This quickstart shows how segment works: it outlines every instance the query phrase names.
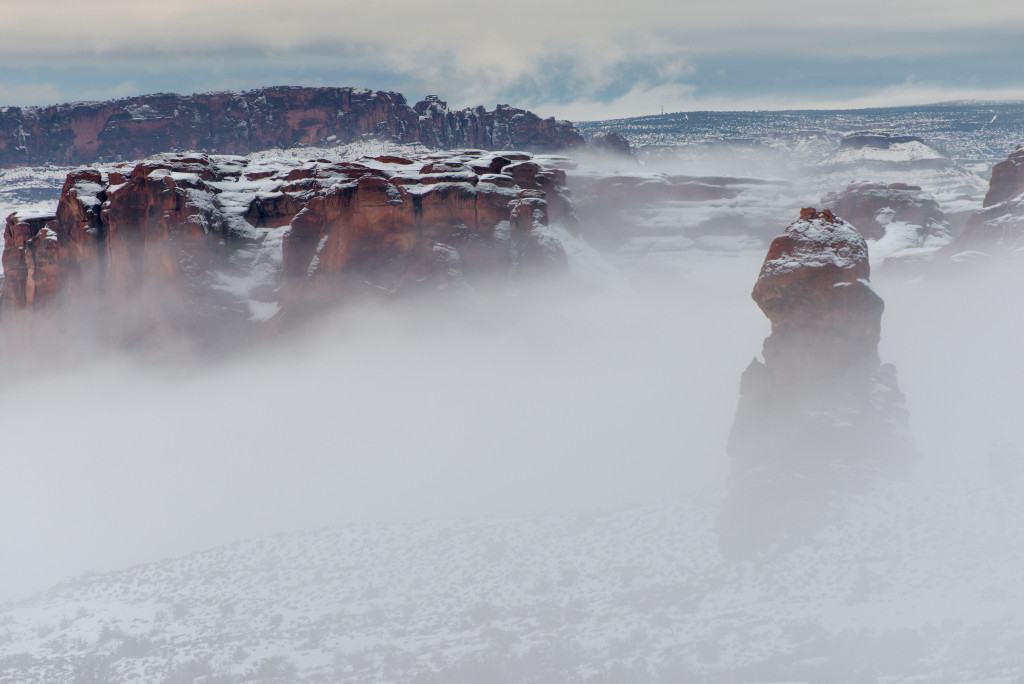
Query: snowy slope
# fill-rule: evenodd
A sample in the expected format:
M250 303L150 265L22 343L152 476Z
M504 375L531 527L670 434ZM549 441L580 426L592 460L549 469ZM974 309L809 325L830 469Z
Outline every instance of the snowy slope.
M898 485L853 502L847 521L811 545L752 564L725 565L718 554L712 529L717 497L696 498L606 512L349 527L253 540L107 575L83 576L0 612L0 682L346 682L746 682L779 681L1011 682L1024 673L1024 504L1012 485Z

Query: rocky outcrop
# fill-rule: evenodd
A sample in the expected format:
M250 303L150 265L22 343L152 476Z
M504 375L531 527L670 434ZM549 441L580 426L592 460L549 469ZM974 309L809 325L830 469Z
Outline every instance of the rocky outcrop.
M588 142L591 149L599 152L624 156L629 156L631 153L631 148L628 139L620 133L613 131L598 131L592 135Z
M874 241L872 257L875 264L893 260L914 261L928 258L952 240L948 221L935 198L917 186L900 183L861 183L848 185L842 192L828 193L821 201L822 206L853 225L864 238Z
M1019 258L1024 252L1024 145L1018 145L1006 160L994 166L983 208L971 215L960 235L942 251L945 255L959 261L970 261L980 253L989 256Z
M524 149L542 151L569 149L585 142L570 122L543 119L530 112L502 105L490 111L480 107L450 111L445 103L433 96L411 107L402 94L347 88L313 88L281 86L239 93L227 92L190 95L164 94L146 95L105 102L73 103L42 107L0 107L0 167L46 164L71 165L111 161L140 159L156 153L191 150L220 154L246 154L256 150L349 142L365 136L376 136L402 143L419 142L434 148Z
M983 203L983 207L987 208L1018 196L1024 193L1024 145L1018 145L1006 160L995 165L992 170L989 189Z
M529 269L563 272L567 261L553 224L575 233L577 226L565 185L565 173L524 153L492 154L473 150L414 158L382 157L350 162L250 161L243 157L161 154L138 164L80 170L68 175L55 216L12 215L7 222L3 260L6 275L0 298L0 327L8 330L55 307L78 311L104 308L111 336L119 341L184 332L186 337L259 323L361 291L391 292L455 285L470 287L492 277L503 283Z
M948 234L944 214L935 199L919 187L900 183L885 184L879 183L849 184L844 191L827 194L822 200L822 206L852 224L865 239L879 240L885 236L887 226L893 223L902 223L917 227L922 235Z
M720 545L727 558L745 558L770 548L800 542L840 511L839 500L846 493L863 490L880 477L907 477L917 456L907 428L907 412L893 366L880 363L877 351L883 302L868 284L870 269L866 242L853 226L826 210L807 208L770 247L751 296L772 323L772 332L763 345L763 362L755 359L742 375L741 396L728 447L731 464L728 496L719 521Z

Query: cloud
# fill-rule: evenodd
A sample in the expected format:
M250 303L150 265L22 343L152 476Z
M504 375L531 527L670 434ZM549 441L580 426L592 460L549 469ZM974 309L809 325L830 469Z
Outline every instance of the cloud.
M57 101L60 96L60 91L57 85L53 83L40 83L6 84L0 80L0 104L16 104L24 102L50 102Z
M856 99L901 83L911 70L891 74L886 58L897 64L931 62L956 70L954 63L974 64L980 74L973 87L998 90L1024 83L1019 73L1009 77L1003 64L1020 64L1024 8L986 0L966 5L952 0L893 2L867 0L854 6L825 7L809 0L786 0L776 3L730 0L683 9L676 2L653 0L626 7L603 0L522 1L511 7L444 0L433 2L364 3L345 0L305 0L286 13L272 0L204 2L184 0L168 5L98 0L90 6L90 15L103 18L99 30L82 31L81 5L67 0L23 5L5 10L7 26L40 27L40 31L11 31L0 45L0 96L6 104L45 104L64 99L96 98L168 90L189 93L223 88L242 89L280 83L314 83L400 90L413 100L435 92L457 107L504 102L583 119L626 112L612 103L638 102L645 111L653 111L644 96L661 87L653 106L709 108L716 102L750 102L761 108L774 106L771 99L833 101ZM841 79L845 64L871 66L873 81L842 92L817 65L828 64ZM780 63L807 83L781 83L769 72L745 84L732 79L735 73ZM51 92L30 90L25 76L54 83ZM963 88L963 79L939 81L933 73L919 71L922 80Z
M637 84L627 92L610 101L600 101L590 98L582 98L563 105L547 105L547 112L558 117L577 121L622 118L658 114L662 111L669 112L693 109L695 105L694 95L695 87L691 85L674 83L658 84L643 82Z

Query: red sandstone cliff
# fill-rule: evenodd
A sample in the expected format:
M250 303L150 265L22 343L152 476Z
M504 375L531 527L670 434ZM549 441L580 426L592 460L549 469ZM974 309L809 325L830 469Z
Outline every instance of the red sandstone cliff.
M569 122L541 118L533 113L503 105L489 112L482 107L454 111L434 96L410 108L402 94L347 88L313 88L280 86L239 93L227 92L190 95L164 94L146 95L105 102L73 103L42 107L0 107L0 167L46 164L73 165L102 161L133 160L168 151L191 150L220 154L246 154L256 150L353 141L369 134L403 143L419 142L434 148L526 149L543 152L582 146L584 139Z
M146 335L195 331L267 320L285 309L300 310L362 290L393 292L456 283L467 285L493 277L502 282L526 269L565 270L565 254L548 225L551 220L570 232L577 229L562 171L537 164L528 153L489 154L478 150L436 154L414 159L384 157L352 163L259 161L202 155L161 155L137 164L81 170L68 175L55 216L12 215L7 221L3 259L5 277L0 295L0 326L10 332L55 306L78 310L97 302L118 320L110 329L113 339L129 341Z

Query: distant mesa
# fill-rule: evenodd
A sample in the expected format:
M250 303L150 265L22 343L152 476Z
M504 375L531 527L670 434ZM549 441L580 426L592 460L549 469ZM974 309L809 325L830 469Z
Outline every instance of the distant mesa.
M728 496L719 519L720 548L727 557L735 559L802 542L841 512L842 496L865 490L879 478L907 478L918 455L907 426L907 411L893 365L881 363L877 354L884 303L871 287L867 244L856 228L827 210L804 208L797 220L772 242L751 296L771 321L773 330L762 346L764 362L754 359L741 377L741 395L728 447L731 465Z
M861 131L845 135L840 141L840 149L857 149L870 148L887 150L899 145L910 143L918 143L922 145L926 145L923 139L917 136L908 135L902 136L882 132L866 131Z
M351 142L370 135L401 143L420 143L435 149L475 148L488 150L521 149L541 152L570 149L584 144L584 138L571 123L538 116L531 112L501 104L489 111L481 106L454 111L434 95L411 107L400 93L350 88L281 86L242 92L221 92L191 95L153 94L102 102L69 103L44 107L0 107L0 168L46 164L69 165L142 159L156 153L194 150L214 154L245 154L266 149Z
M470 288L493 281L501 285L528 272L565 273L568 264L557 230L578 231L558 157L538 158L526 152L491 153L479 149L409 157L364 158L358 162L251 160L243 157L164 153L139 163L77 170L67 176L55 215L12 214L6 222L0 324L5 334L40 337L32 330L49 324L48 311L82 319L78 323L98 326L99 337L118 344L157 339L186 342L251 329L254 325L326 306L356 292L396 293L444 288Z
M927 169L940 170L955 168L955 164L952 160L919 137L910 135L901 136L882 132L863 131L849 134L840 139L838 149L826 158L820 165L826 167L861 167L883 169L911 168L917 170Z

